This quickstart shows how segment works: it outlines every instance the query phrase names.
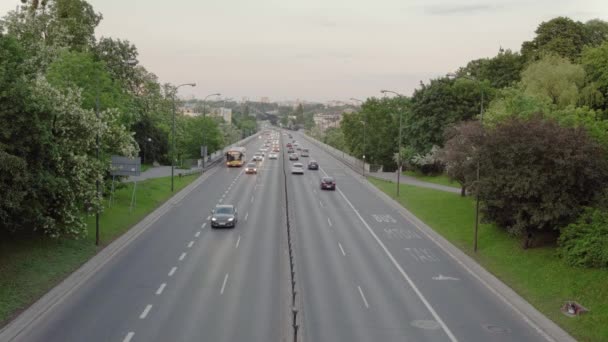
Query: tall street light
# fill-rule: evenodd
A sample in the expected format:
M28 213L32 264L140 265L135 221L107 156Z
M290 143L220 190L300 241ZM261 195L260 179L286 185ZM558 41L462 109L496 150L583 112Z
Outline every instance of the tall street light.
M95 114L97 119L100 120L100 74L98 71L96 74L96 80L97 84L96 91L96 99ZM99 221L100 219L99 210L97 210L95 220L96 224L95 243L98 247L100 240L100 226ZM100 162L100 134L97 130L96 139L96 159ZM96 180L96 194L98 198L98 201L101 201L101 196L99 176ZM124 65L133 66L139 62L135 59L129 59L123 62Z
M397 156L398 156L397 185L397 197L399 197L400 193L400 176L402 167L401 158L401 145L402 137L401 139L402 131L402 116L403 110L399 110L399 122L398 145L398 152ZM400 98L401 98L405 97L403 95L394 91L388 90L381 90L381 93L386 94L386 93L390 93L394 94Z
M362 176L365 176L365 170L366 150L366 128L367 124L366 115L364 118L365 120L360 121L363 125L363 151L362 160L363 158ZM365 103L363 102L365 101L355 98L350 98L351 101L355 101L360 103L361 104Z
M478 246L478 238L479 216L479 205L480 201L479 196L480 170L480 161L478 156L477 160L476 181L477 186L476 193L476 210L475 217L474 240L474 252L477 252ZM477 79L469 75L458 75L451 73L446 76L453 79L464 78L476 82L479 86L481 98L480 105L480 124L483 125L484 99L484 93L482 83Z
M206 96L203 100L203 117L205 117L206 113L206 102L209 97L214 96L221 96L221 93L214 93Z
M180 87L185 86L195 87L197 83L186 83L178 85L174 88L174 92L172 98L172 107L173 111L172 120L172 145L171 168L171 191L174 192L174 172L176 141L175 143L176 135L175 131L176 119L176 109L175 98Z

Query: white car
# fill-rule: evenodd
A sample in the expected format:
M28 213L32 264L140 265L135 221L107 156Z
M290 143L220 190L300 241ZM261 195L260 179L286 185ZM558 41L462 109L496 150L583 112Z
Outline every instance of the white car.
M251 160L256 161L263 161L263 155L259 154L256 153L253 157L253 159Z
M294 174L304 174L304 171L303 164L299 163L294 163L292 166L291 173Z
M270 153L269 155L269 159L278 159L278 154L274 153Z

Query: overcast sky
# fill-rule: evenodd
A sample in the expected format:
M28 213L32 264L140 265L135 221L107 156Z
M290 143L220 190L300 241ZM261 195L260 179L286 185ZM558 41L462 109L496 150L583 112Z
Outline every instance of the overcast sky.
M566 16L583 21L595 18L608 20L608 0L476 0L216 0L182 0L178 1L142 0L89 0L97 12L101 12L104 18L97 30L97 35L126 39L135 44L140 52L139 60L149 70L158 75L161 81L174 83L197 82L197 88L181 90L181 95L202 97L216 91L234 99L268 97L272 100L297 99L324 101L379 96L380 89L390 89L410 95L420 82L453 71L472 59L494 56L500 47L519 50L522 42L531 39L539 23L558 16ZM16 7L18 0L1 0L0 11L2 15Z

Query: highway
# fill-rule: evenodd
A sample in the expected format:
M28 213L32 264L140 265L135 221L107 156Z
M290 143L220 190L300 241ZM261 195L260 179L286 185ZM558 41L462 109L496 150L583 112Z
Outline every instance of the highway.
M304 341L547 341L538 331L394 208L389 205L354 172L297 133L292 133L297 140L311 151L311 157L299 159L305 164L310 159L318 160L321 170L291 176L285 152L286 137L282 137L281 159L262 161L257 175L245 175L242 169L219 166L207 174L203 182L105 265L101 270L22 332L14 341L288 341L291 334L291 301L286 230L286 193L288 197L291 235L295 253L295 274L299 312L300 338ZM240 220L235 229L210 229L208 220L212 209L218 203L236 204ZM324 175L333 176L337 182L337 191L320 191L319 180ZM249 160L265 139L256 139L247 146Z

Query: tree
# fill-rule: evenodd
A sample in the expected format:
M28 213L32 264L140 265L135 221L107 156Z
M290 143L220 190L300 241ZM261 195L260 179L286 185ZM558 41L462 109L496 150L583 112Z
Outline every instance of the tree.
M589 43L589 46L593 47L598 46L608 41L608 22L598 19L594 19L586 22L585 25L587 39Z
M582 66L573 64L565 58L553 55L548 55L529 65L522 73L522 79L521 84L525 93L532 95L550 103L560 109L577 104L585 81L585 72Z
M466 190L476 179L477 164L479 160L478 152L482 143L484 133L482 125L477 121L465 121L454 126L446 130L446 143L439 153L439 158L445 166L445 170L450 179L458 182L461 186L461 196L465 196Z
M593 95L596 101L586 101L587 103L591 103L592 107L603 111L606 113L608 110L608 42L605 42L596 48L588 48L583 51L581 61L587 76L587 82L593 84L598 94Z
M461 76L468 75L480 80L487 80L492 88L502 88L513 85L520 80L520 75L524 65L524 59L519 53L515 53L508 49L503 51L502 47L494 58L474 60L468 63L466 67L459 69L457 75Z
M496 223L516 235L524 235L528 237L535 231L541 230L550 231L563 227L574 220L580 212L582 206L589 205L608 183L608 163L604 148L589 137L584 128L575 128L563 127L553 120L536 117L527 120L511 118L491 128L481 144L480 156L482 173L478 189L485 218Z
M542 22L535 31L536 35L532 41L527 41L522 44L522 53L528 62L532 62L539 59L547 54L554 54L573 61L577 60L585 45L589 44L589 40L586 35L587 32L583 23L571 19L566 17L558 17L546 22Z

